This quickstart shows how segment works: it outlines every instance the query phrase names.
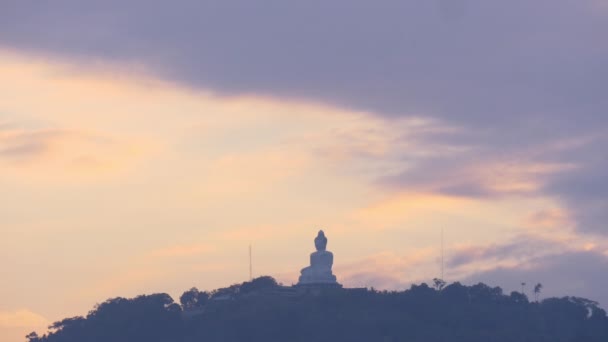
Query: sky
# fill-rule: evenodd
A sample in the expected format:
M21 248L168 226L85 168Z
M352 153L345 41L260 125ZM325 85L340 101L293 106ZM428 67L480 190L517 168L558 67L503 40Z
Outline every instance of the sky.
M175 298L193 286L206 291L249 279L248 245L253 245L253 276L270 275L287 285L297 282L299 270L307 265L317 231L324 229L334 256L334 273L344 286L402 290L414 283L429 282L441 274L441 231L444 236L444 277L447 282L484 283L509 291L525 289L529 296L535 283L544 284L542 296L585 296L608 308L608 151L608 2L604 0L421 0L199 1L158 1L0 0L0 303L0 341L13 342L62 318L86 314L94 305L112 297L167 292Z

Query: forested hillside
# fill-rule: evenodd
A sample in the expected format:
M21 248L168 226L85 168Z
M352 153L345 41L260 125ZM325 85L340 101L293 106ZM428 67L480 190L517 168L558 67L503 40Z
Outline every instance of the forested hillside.
M209 292L199 291L194 288L182 294L179 305L167 294L142 295L133 299L113 298L98 305L84 317L69 318L51 325L49 332L42 336L33 333L27 336L29 342L192 342L196 341L225 342L237 341L260 342L373 341L420 341L513 342L608 341L608 319L605 311L592 301L576 297L550 298L539 301L529 301L525 295L515 292L505 295L500 288L481 284L466 286L456 283L443 287L431 287L425 284L415 285L401 293L361 289L356 290L332 289L306 291L279 286L271 277L261 277L252 281Z

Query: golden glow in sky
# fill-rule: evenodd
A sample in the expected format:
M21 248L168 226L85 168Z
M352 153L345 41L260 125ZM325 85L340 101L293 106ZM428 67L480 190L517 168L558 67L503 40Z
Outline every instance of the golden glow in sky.
M409 119L388 118L315 103L250 95L231 97L186 88L113 67L69 67L57 62L6 53L0 55L0 212L1 217L0 268L3 272L0 290L0 336L18 337L64 317L85 314L93 305L110 297L168 291L175 299L187 288L211 289L248 279L247 245L254 244L254 273L270 275L287 284L295 282L300 268L305 267L317 229L324 228L335 256L334 272L346 286L407 287L411 282L428 281L438 275L440 229L445 228L446 252L479 255L485 249L525 234L553 241L565 249L602 248L573 233L568 212L556 201L542 195L519 197L510 193L534 192L542 185L541 176L577 167L570 164L544 164L503 160L475 160L466 172L418 186L394 188L380 181L416 164L420 158L457 156L462 150L430 143L421 137L439 132L462 129L415 112ZM476 261L448 268L446 278L450 282L498 265L510 267L526 262L515 257ZM481 186L505 196L476 198L446 194L436 190L457 178L468 177Z

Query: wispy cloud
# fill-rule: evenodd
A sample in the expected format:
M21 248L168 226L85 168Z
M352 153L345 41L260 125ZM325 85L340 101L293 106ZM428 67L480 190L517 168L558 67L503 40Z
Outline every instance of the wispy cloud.
M137 160L143 155L146 148L141 142L135 142L128 139L119 139L99 133L83 130L55 129L33 129L15 128L17 125L7 125L0 128L0 164L4 165L3 170L4 174L11 172L23 176L29 175L33 178L39 179L70 176L75 178L92 176L102 174L111 174ZM33 173L33 169L47 171Z
M553 230L556 228L565 228L572 227L574 223L569 213L565 209L561 208L551 208L547 209L542 209L529 215L525 220L523 224L527 227L534 229L549 230Z
M41 315L26 309L23 309L15 311L0 311L0 327L13 328L43 328L47 326L49 322L46 318Z
M381 289L400 289L408 287L412 283L431 276L432 272L430 269L437 269L434 262L437 251L433 248L424 248L400 254L392 252L383 252L368 256L364 258L352 261L346 264L342 264L335 267L335 273L339 275L339 281L343 282L346 286L359 287L373 287Z
M505 283L493 279L493 275L508 274L527 274L529 277L521 281L543 281L551 275L551 270L565 268L569 266L559 264L558 260L572 266L568 258L589 258L594 261L594 266L598 262L608 262L603 251L608 251L608 241L583 238L571 235L569 239L546 239L533 235L520 235L507 241L491 244L465 244L459 243L446 246L445 255L445 277L448 282L459 281L470 282L483 281L498 285L503 285L510 289L515 286L513 280ZM436 277L440 277L440 250L436 248L413 248L399 254L392 252L382 252L335 266L335 272L347 286L366 287L371 286L382 289L396 289L407 288L410 284L420 282L429 282ZM565 295L568 285L558 286L551 293ZM535 271L542 275L537 280L531 279ZM584 294L592 294L597 297L597 293L588 289ZM500 275L496 279L503 279Z
M602 271L608 267L608 257L596 251L572 251L550 254L531 259L524 265L517 265L513 267L496 267L471 274L463 282L485 282L492 285L500 285L507 291L521 291L520 283L524 282L528 284L527 293L531 297L531 286L539 282L543 284L543 297L552 296L577 296L584 297L597 301L604 307L608 307L608 297L602 289L608 286L607 279Z
M59 130L36 130L28 131L13 129L12 130L8 124L3 127L0 126L0 155L3 159L21 162L31 161L45 156L50 152L52 144L70 135L70 132Z
M153 251L149 253L150 257L157 258L172 258L200 256L206 254L211 253L217 249L212 245L203 243L201 244L197 244L177 245L161 248Z

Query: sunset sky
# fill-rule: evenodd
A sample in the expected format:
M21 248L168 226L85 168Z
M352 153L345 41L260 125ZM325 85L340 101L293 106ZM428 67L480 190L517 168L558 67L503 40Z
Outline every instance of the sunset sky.
M543 297L570 295L590 298L608 306L608 0L386 0L284 1L36 0L0 0L0 341L23 342L25 334L68 316L85 315L94 305L111 297L166 292L176 298L193 285L206 291L249 279L248 246L253 245L254 275L270 275L287 285L294 283L313 249L317 230L324 229L335 257L334 272L344 286L401 290L439 276L441 229L445 236L445 281L472 284L480 281L512 291L526 281L528 294L538 281L544 285Z

